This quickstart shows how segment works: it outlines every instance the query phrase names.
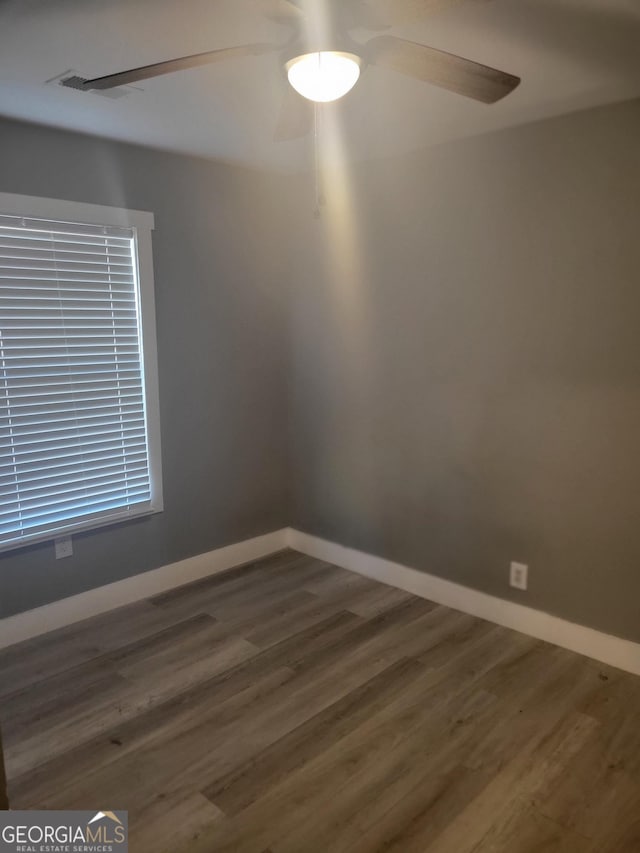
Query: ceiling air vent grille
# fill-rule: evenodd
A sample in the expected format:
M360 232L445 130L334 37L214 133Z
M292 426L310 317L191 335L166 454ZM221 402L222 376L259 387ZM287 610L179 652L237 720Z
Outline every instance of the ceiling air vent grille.
M90 78L86 76L81 76L74 69L70 69L46 81L46 84L52 84L112 100L117 100L128 96L137 91L143 91L137 87L127 86L123 86L108 90L101 90L83 89L82 86Z

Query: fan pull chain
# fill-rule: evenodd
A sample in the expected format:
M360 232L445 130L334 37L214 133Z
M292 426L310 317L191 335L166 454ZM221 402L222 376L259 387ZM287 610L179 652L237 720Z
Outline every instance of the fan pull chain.
M325 205L326 200L322 191L320 168L320 143L321 121L321 106L318 102L314 102L314 166L315 188L315 199L314 218L320 218L321 212L321 206Z

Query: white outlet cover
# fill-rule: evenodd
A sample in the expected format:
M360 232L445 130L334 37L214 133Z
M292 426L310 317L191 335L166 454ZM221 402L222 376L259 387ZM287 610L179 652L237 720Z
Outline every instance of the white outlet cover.
M59 559L71 556L73 553L72 535L60 537L55 539L55 553L56 559Z
M511 562L510 567L510 585L515 588L523 590L527 590L528 580L528 565L516 562Z

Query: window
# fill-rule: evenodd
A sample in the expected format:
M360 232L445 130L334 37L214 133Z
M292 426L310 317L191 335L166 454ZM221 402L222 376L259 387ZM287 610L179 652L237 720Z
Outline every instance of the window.
M159 422L151 245L152 215L148 213L5 194L0 194L0 551L162 510Z

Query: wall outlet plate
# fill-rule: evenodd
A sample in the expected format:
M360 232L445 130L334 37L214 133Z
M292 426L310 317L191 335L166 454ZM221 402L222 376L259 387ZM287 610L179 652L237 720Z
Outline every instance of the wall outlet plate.
M59 559L71 556L73 552L72 535L66 536L55 538L55 553L56 559Z
M528 581L528 565L516 562L511 562L510 567L510 586L518 589L525 590L527 589Z

